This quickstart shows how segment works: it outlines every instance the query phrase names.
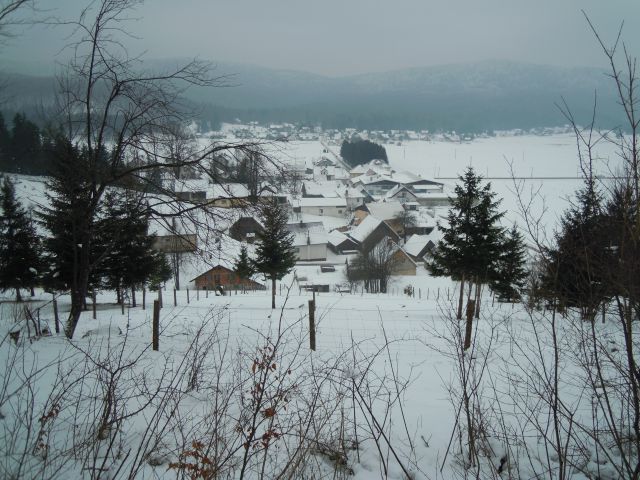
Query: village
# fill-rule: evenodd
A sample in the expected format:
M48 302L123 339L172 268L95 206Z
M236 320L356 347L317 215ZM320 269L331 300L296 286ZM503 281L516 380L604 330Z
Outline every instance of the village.
M287 164L287 175L295 181L272 185L273 178L260 178L257 201L275 198L278 203L286 206L289 216L288 229L293 236L297 260L295 280L299 289L319 291L350 291L355 286L349 284L346 273L349 264L359 252L368 251L383 242L392 249L392 276L428 275L423 266L424 258L439 240L437 222L446 222L452 190L442 183L425 178L408 171L396 170L383 160L375 159L351 169L327 142L307 142L319 146L318 154ZM264 277L240 278L233 270L242 246L252 255L256 236L262 227L250 186L245 183L231 183L213 184L206 180L194 178L182 179L171 178L170 184L176 195L184 201L203 202L219 211L216 235L200 235L195 225L183 219L175 220L169 227L154 221L149 230L156 235L155 247L171 257L176 288L206 289L216 291L265 288Z

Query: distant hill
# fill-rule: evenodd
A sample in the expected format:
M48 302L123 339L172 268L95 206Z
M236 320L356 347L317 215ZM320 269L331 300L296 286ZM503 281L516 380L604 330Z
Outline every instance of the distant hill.
M565 98L580 123L590 122L594 93L598 92L599 122L602 127L615 127L622 119L613 95L612 85L602 70L594 68L569 68L500 61L487 61L471 64L457 64L333 78L304 72L276 70L248 65L220 63L214 73L221 75L227 87L187 91L187 96L201 108L203 120L213 123L239 118L244 121L279 122L286 121L322 125L327 128L402 129L455 130L461 132L474 132L487 130L557 126L567 123L555 105ZM4 88L5 109L13 110L38 104L47 105L52 103L53 78L9 75ZM161 67L170 61L157 61L150 64Z

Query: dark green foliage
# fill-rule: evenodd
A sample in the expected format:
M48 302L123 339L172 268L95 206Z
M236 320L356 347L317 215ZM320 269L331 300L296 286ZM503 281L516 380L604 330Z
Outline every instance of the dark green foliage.
M254 272L254 269L251 260L248 255L247 248L245 245L241 245L240 254L235 263L234 268L235 273L242 279L250 279Z
M443 233L442 239L433 251L430 259L426 265L431 274L437 276L450 276L459 280L463 275L468 279L474 278L482 283L492 276L493 264L499 255L504 231L498 224L504 213L497 210L501 200L495 200L496 194L491 191L491 183L481 186L482 178L470 166L462 177L458 177L462 183L455 186L456 196L450 199L452 206L448 215L448 226L438 225L439 230Z
M141 196L121 191L113 191L105 195L105 218L101 219L97 228L98 238L102 239L103 246L105 253L98 268L98 272L103 278L105 287L120 292L132 288L139 287L149 282L153 278L157 283L156 275L162 271L166 262L163 255L152 248L154 236L148 234L148 216Z
M275 281L281 279L294 268L296 260L296 255L293 245L293 236L286 228L288 217L286 207L274 201L270 201L261 206L260 211L263 229L257 233L256 251L253 263L255 271L263 274L272 281L272 308L275 308Z
M529 274L525 268L526 260L526 249L523 237L516 226L514 225L502 241L498 255L492 269L493 274L490 283L491 289L501 298L513 301L519 300Z
M156 257L155 267L148 279L148 283L151 290L157 290L161 288L162 284L169 280L173 274L173 270L170 264L165 255L161 254Z
M358 165L367 163L374 159L378 159L388 163L387 153L383 146L367 140L356 139L352 143L348 140L344 140L339 153L346 163L353 167Z
M39 254L39 240L32 222L17 200L15 194L15 188L9 177L4 177L0 192L0 207L2 211L0 218L0 288L3 292L9 289L15 289L17 301L21 301L20 289L31 288L38 284L41 265Z
M9 164L9 160L10 138L11 140L10 134L4 119L4 117L0 112L0 171L6 171L5 167Z
M40 221L49 233L44 243L48 269L44 278L45 286L52 290L63 291L71 289L81 281L77 265L81 256L86 252L89 266L89 282L93 288L99 286L99 278L95 275L94 268L103 252L96 248L98 242L92 242L90 233L94 228L94 219L87 213L92 207L91 181L88 177L89 163L86 153L81 149L62 137L55 138L53 157L52 174L47 183L47 195L50 206L42 209L38 214Z
M585 319L593 319L602 303L611 295L610 268L615 265L610 232L606 231L609 220L602 207L602 199L593 182L587 179L585 187L577 192L577 204L567 211L561 220L560 230L555 234L555 244L548 252L548 261L541 280L542 296L549 301L557 304L562 308L578 308Z

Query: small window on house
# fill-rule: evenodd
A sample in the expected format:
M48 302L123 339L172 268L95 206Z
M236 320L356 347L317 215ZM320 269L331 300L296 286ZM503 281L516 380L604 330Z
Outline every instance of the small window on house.
M319 209L320 216L321 215L323 214L323 209L321 209L323 208Z

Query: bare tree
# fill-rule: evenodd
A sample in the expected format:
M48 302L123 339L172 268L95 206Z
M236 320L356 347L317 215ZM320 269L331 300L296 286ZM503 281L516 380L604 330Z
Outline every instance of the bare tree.
M65 332L68 337L73 336L87 294L89 274L97 267L97 262L92 260L89 252L95 239L94 219L101 206L106 190L116 185L142 189L153 176L147 174L159 169L170 172L212 178L211 164L226 154L233 156L250 155L263 166L269 161L255 143L225 143L217 142L202 144L187 141L179 128L193 118L181 99L183 92L190 87L214 87L224 84L225 77L211 77L208 63L195 60L163 72L146 72L140 57L131 57L124 43L132 37L126 30L127 13L141 2L137 0L101 0L84 9L74 24L77 41L68 47L74 52L66 76L59 79L61 117L64 121L65 135L69 141L80 144L84 163L82 188L87 199L76 229L77 235L72 245L74 263L71 290L72 305ZM154 193L148 197L149 213L157 218L184 220L189 214L191 221L205 228L215 221L206 219L206 200L180 199L165 184L159 187L156 176Z

